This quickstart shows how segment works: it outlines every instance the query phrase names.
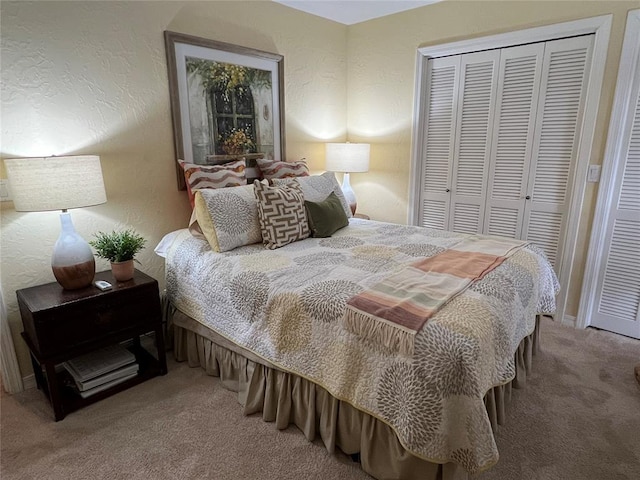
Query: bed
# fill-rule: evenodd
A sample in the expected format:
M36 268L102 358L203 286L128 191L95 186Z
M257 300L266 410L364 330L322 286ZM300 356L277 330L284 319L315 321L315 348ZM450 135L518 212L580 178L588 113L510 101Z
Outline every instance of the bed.
M234 217L232 223L239 245L227 242L220 228L213 244L205 234L195 234L186 229L167 235L160 253L166 257L167 313L172 330L175 357L221 378L224 385L236 391L246 414L261 413L265 421L275 421L279 429L295 423L310 441L319 436L330 452L338 448L360 461L363 469L376 478L429 479L462 478L489 468L499 460L493 432L504 416L504 408L513 387L525 382L538 341L539 315L554 312L558 282L548 261L535 245L525 244L494 268L446 301L415 335L411 355L346 328L345 317L348 302L416 262L441 255L474 236L348 217L348 224L326 237L306 237L269 250L245 234ZM224 195L212 195L213 201L194 204L215 209L226 202L237 212L245 212L238 202L224 201ZM325 193L308 188L303 194L319 199ZM329 179L330 188L339 194L339 186ZM217 252L217 243L233 247Z

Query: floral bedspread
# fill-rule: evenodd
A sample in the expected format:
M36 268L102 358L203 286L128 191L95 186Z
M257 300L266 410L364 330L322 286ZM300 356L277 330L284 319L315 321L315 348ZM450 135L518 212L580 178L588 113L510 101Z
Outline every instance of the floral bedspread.
M536 313L554 313L558 282L550 265L538 248L529 244L443 307L416 336L414 356L402 356L344 330L342 320L347 300L410 263L446 250L464 235L430 229L352 219L349 225L328 238L309 238L275 250L267 250L260 244L246 246L224 253L212 253L207 242L191 236L186 230L178 235L168 252L166 269L168 298L179 310L241 346L285 370L314 381L336 396L392 426L403 446L417 456L436 463L457 462L471 474L489 467L499 459L483 396L491 387L511 381L515 374L514 352L522 339L534 330Z

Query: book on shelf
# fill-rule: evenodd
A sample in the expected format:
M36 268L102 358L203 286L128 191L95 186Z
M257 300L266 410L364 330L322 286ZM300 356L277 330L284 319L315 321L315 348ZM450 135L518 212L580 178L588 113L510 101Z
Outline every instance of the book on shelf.
M118 369L135 362L136 360L135 355L120 344L109 346L78 357L76 357L63 363L65 369L69 372L76 382L87 382L87 381Z
M86 398L99 392L107 389L135 377L137 374L137 368L134 373L115 379L86 390L78 392L82 398Z
M137 374L139 367L138 363L132 363L122 367L111 371L97 377L95 377L86 381L81 381L74 378L75 383L77 388L80 392L88 390L111 381Z

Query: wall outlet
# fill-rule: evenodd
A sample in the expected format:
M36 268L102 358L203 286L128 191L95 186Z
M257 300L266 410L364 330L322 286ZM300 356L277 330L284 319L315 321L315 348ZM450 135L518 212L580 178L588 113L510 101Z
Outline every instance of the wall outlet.
M12 199L10 195L9 189L8 186L8 179L0 179L0 201L4 202L5 201L11 201Z

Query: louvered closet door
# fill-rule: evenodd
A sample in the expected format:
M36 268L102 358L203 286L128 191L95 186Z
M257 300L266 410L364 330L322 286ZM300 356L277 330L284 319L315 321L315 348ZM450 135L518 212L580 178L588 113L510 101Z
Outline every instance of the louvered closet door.
M616 194L609 214L605 240L606 250L602 268L599 274L596 308L592 318L592 325L640 339L640 73L636 73L631 90L631 103L623 134L624 156L613 189ZM635 66L640 66L640 53L638 53ZM640 45L636 50L640 52Z
M456 131L456 140L453 162L453 169L448 230L465 233L481 233L483 229L483 221L487 188L486 180L489 167L489 159L491 151L491 133L495 108L498 71L500 56L500 50L489 51L462 55L460 73L460 83Z
M527 197L525 204L522 238L533 242L542 248L560 276L559 268L562 263L562 245L577 154L578 135L581 124L587 85L587 76L590 64L593 35L546 42L531 165L528 178Z
M544 50L544 42L530 45L502 49L500 61L496 107L490 162L485 220L483 233L517 238L521 236L527 185L527 174L530 168Z
M427 67L427 81L428 85L425 103L425 111L426 131L424 137L422 168L422 187L419 212L419 221L421 226L439 229L448 229L449 193L451 178L451 166L453 162L454 146L456 104L458 85L458 76L460 65L460 56L449 57L429 60Z

